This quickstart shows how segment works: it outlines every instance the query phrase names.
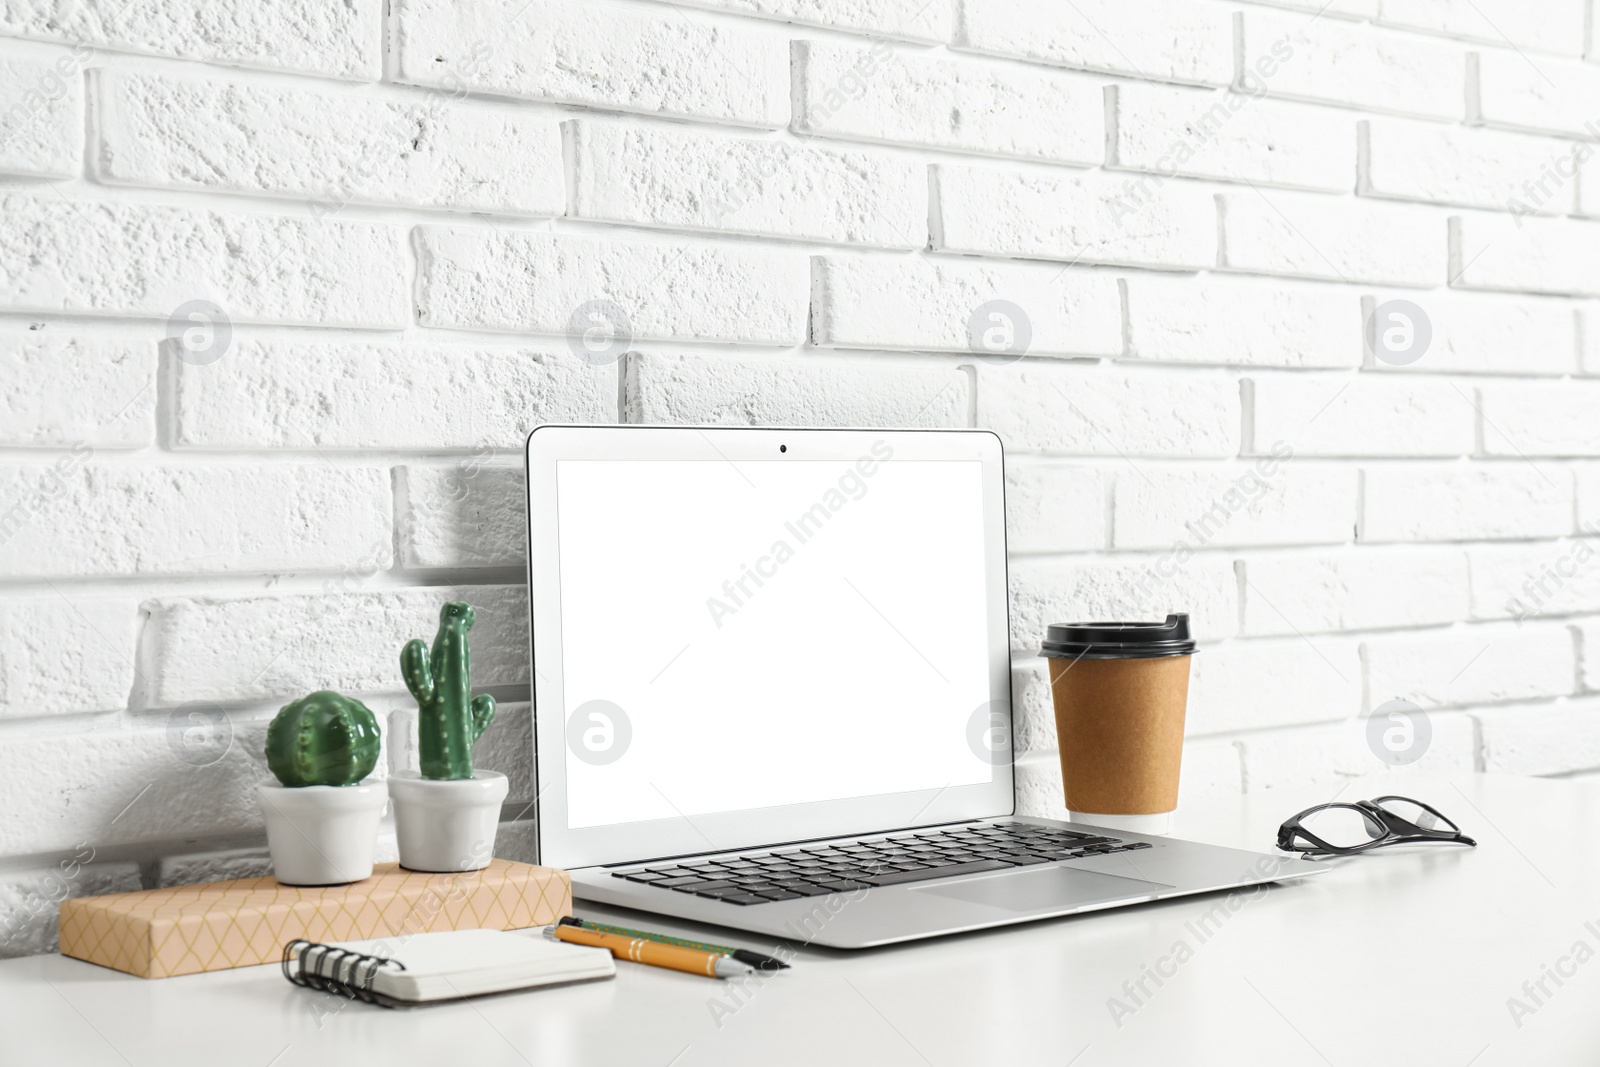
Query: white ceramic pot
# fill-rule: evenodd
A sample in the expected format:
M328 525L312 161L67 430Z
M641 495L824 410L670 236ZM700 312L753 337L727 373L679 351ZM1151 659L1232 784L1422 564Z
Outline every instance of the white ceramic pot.
M258 799L264 816L274 876L285 885L306 886L343 884L366 879L372 874L378 829L389 794L384 782L343 786L320 785L290 788L273 783L257 786Z
M473 779L447 780L424 779L415 770L391 773L388 785L395 804L395 816L401 866L422 872L457 872L483 869L491 861L501 808L510 784L503 773L479 770Z

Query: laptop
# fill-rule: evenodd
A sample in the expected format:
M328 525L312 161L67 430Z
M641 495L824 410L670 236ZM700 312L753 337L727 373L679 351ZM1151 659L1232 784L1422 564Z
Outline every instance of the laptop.
M836 948L853 949L1277 881L1325 869L1302 860L1015 814L1003 455L998 437L982 431L541 425L525 446L539 862L571 871L574 897Z

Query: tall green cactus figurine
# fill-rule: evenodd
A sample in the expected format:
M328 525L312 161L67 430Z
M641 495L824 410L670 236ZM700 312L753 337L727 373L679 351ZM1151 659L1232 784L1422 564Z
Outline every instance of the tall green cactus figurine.
M375 715L361 702L332 691L317 691L282 707L267 730L266 755L269 769L284 786L293 788L317 785L342 786L354 784L365 778L374 769L380 753L380 731Z
M474 776L470 750L493 720L495 709L494 697L485 694L472 698L467 634L476 619L473 608L465 602L447 602L440 611L440 626L431 651L421 639L410 640L401 651L401 668L406 684L419 706L418 732L420 773L424 778L436 780L470 779Z

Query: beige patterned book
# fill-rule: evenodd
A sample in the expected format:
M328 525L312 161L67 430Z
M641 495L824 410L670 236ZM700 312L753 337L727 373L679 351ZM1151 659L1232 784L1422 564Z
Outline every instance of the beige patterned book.
M371 878L347 885L327 887L289 887L265 877L65 900L60 913L61 953L150 979L280 961L286 944L296 940L319 942L361 940L457 929L516 929L546 925L571 913L571 883L566 871L497 859L482 871L440 874L406 871L394 863L377 865Z

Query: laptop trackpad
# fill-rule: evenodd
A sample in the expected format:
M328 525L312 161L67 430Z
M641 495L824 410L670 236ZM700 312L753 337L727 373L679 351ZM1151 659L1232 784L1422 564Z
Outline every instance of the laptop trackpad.
M1086 905L1107 900L1132 900L1173 886L1150 881L1064 867L1049 867L951 883L916 887L914 891L932 894L1019 912Z

